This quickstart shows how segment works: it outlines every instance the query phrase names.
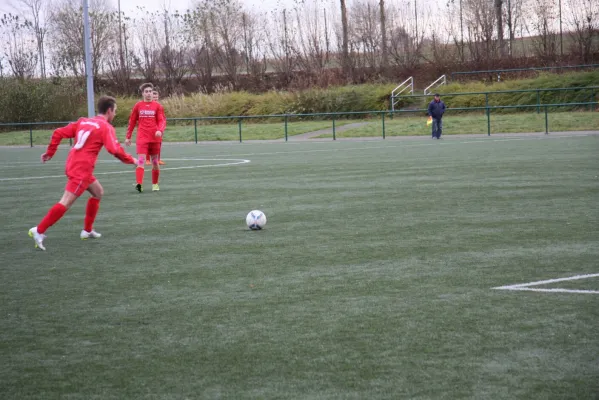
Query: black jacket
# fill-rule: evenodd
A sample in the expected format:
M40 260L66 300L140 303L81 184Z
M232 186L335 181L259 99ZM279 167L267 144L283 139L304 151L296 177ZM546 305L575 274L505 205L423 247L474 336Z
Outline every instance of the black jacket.
M446 107L443 101L439 100L437 103L434 99L428 106L428 115L431 116L436 119L441 119L445 111Z

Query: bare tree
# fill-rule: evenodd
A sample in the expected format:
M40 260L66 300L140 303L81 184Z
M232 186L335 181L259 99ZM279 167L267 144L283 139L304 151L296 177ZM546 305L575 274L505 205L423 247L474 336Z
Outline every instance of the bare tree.
M252 77L257 82L259 81L266 71L266 62L265 57L261 57L260 49L263 45L264 38L263 35L264 30L257 27L260 25L264 26L264 21L260 24L258 15L257 15L244 11L241 14L241 19L243 35L243 57L245 64L247 74Z
M383 75L386 75L388 66L387 33L386 17L385 2L384 0L379 0L379 13L380 19L381 41L381 71Z
M8 46L4 54L11 71L14 76L20 79L31 78L34 74L38 61L37 51L35 50L35 40L28 35L31 25L29 21L21 19L17 16L10 14L4 14L0 21L5 42Z
M349 29L348 14L345 0L340 0L341 18L342 36L341 40L342 44L342 56L341 60L342 70L345 77L348 81L352 81L352 66L350 58L349 47Z
M354 4L350 11L352 23L351 29L352 37L352 43L354 43L359 54L356 58L362 67L379 68L378 60L380 52L381 36L381 32L379 8L372 4L367 2L359 2Z
M135 41L134 50L132 53L132 58L133 64L142 75L146 81L156 81L158 72L160 52L158 40L159 33L158 28L160 27L159 20L159 14L150 12L142 7L138 7L138 12L141 16L133 20L133 26L135 26Z
M176 12L171 15L167 10L163 10L162 21L164 29L161 43L161 47L159 60L162 72L164 75L167 93L171 93L179 91L182 80L188 72L188 66L187 57L189 48L185 31L183 16Z
M517 30L522 28L523 18L523 0L510 0L507 4L505 14L506 24L508 28L508 35L509 39L508 44L508 52L509 56L513 56L514 50L514 39L515 39Z
M571 53L579 58L580 62L588 63L593 61L593 54L599 51L599 2L595 0L569 0L570 15L570 19L573 29L570 34L572 38Z
M327 18L326 10L322 10L322 19L320 16L320 10L316 7L310 7L302 9L295 8L296 24L298 28L296 37L295 54L298 66L302 70L316 82L324 86L328 84L331 77L327 68L331 58L330 27Z
M494 36L497 20L497 16L494 7L490 2L475 0L465 0L463 3L468 42L467 44L470 55L475 62L481 66L488 67L492 61L496 59L496 55L497 45Z
M393 64L409 72L413 71L422 60L422 52L424 45L425 32L427 23L417 25L416 14L413 19L405 18L406 15L412 15L409 3L400 3L399 5L391 9L389 13L389 46L388 50ZM422 21L424 16L420 15Z
M494 0L495 12L496 23L497 29L497 36L500 55L503 57L505 54L504 37L503 14L503 0Z
M112 33L113 37L119 36L119 44L118 48L112 47L106 49L106 56L104 66L104 72L108 78L112 81L112 87L123 93L129 93L134 62L133 54L131 53L132 47L130 29L131 19L123 14L118 20L119 28ZM112 29L117 29L115 25Z
M212 50L215 56L214 58L219 68L227 77L234 90L238 86L239 70L243 63L242 57L239 49L243 47L243 28L241 23L242 17L242 7L238 0L212 0L208 5L209 13L213 30L212 43Z
M457 51L457 56L462 63L465 62L466 58L464 42L463 15L462 0L459 0L456 4L456 0L449 0L446 6L445 19L442 24L446 27L448 36L453 43Z
M272 22L271 34L266 39L268 47L268 53L270 57L273 68L282 75L284 84L287 85L291 84L292 72L296 65L296 57L293 55L299 53L292 42L292 38L299 34L291 22L292 18L287 16L290 14L285 9L280 12L273 12L271 16Z
M50 32L54 45L54 54L63 70L75 76L85 76L85 60L82 10L77 0L64 0L55 5L50 13ZM94 76L97 76L103 65L110 43L115 39L114 35L115 13L108 8L105 3L100 0L94 0L90 5L90 15L92 70Z
M44 52L45 37L47 32L46 21L44 20L45 8L46 5L44 0L15 0L11 2L14 9L19 11L24 18L30 22L29 27L32 31L34 33L37 45L38 61L40 76L45 79L46 75L45 50Z
M531 44L535 55L545 62L550 63L554 62L557 58L558 40L558 36L555 29L556 16L555 5L551 0L531 0L529 15L532 15L527 24L527 29L531 37Z
M196 76L203 90L209 93L213 91L213 73L215 66L212 38L212 30L210 11L200 2L195 8L189 11L184 15L185 31L191 47L188 60L190 73Z

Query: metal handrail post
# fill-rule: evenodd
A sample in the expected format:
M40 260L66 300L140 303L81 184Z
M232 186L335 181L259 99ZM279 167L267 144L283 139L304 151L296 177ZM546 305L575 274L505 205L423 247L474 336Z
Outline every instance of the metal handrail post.
M333 140L336 140L336 121L334 117L333 116L332 123L332 128Z

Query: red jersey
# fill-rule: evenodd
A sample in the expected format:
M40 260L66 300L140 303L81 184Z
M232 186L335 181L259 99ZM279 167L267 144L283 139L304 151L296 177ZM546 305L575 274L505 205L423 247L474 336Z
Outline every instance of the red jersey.
M67 156L65 172L67 176L71 177L84 178L92 175L98 155L102 148L105 146L108 152L126 164L135 164L136 160L121 147L116 136L115 131L113 126L109 124L105 118L101 116L97 116L92 118L81 118L76 122L71 123L64 127L56 129L53 134L45 154L51 157L55 154L62 139L69 138L75 138L75 143Z
M166 125L166 120L163 107L158 102L154 101L148 102L144 101L140 101L135 104L132 110L127 131L126 138L131 140L133 130L137 124L138 126L136 143L150 143L159 142L160 138L155 135L157 131L164 132Z

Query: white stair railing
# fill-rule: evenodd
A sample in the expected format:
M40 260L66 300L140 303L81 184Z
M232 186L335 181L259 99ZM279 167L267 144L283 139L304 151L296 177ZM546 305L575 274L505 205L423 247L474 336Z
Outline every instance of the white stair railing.
M400 84L392 91L391 98L391 107L392 111L395 111L395 105L399 102L399 98L407 89L409 94L414 94L414 82L413 77L410 77Z
M436 80L430 85L426 88L424 90L424 95L429 95L431 92L432 94L432 89L434 89L438 87L446 84L446 75L443 75Z

